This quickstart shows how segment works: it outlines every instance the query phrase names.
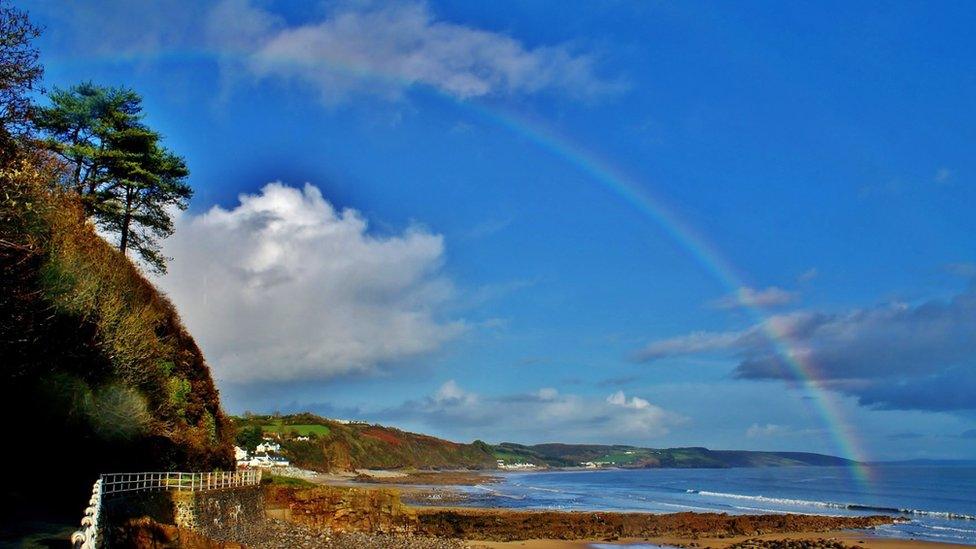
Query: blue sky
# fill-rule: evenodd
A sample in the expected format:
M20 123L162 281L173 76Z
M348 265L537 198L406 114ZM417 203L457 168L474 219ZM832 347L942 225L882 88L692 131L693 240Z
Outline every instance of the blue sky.
M304 3L237 1L216 3L22 2L45 31L40 43L49 88L85 81L132 87L144 96L147 119L189 163L196 195L167 246L172 272L160 280L208 356L228 411L303 410L373 420L461 440L601 442L819 451L865 458L976 457L976 233L973 142L976 138L976 44L971 37L976 8L969 3L770 3L556 2ZM702 244L730 268L719 277L701 260ZM623 181L651 202L635 202L618 192ZM796 361L815 375L812 387L789 366ZM681 230L660 221L648 208L680 221ZM597 178L587 165L615 176Z

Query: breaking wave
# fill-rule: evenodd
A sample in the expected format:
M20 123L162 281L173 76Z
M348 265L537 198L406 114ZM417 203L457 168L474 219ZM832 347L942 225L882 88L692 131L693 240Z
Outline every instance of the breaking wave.
M930 517L953 520L963 520L976 521L976 516L958 513L949 512L878 506L858 504L771 497L699 490L687 489L686 493L710 497L755 501L771 504L793 506L800 506L870 512Z

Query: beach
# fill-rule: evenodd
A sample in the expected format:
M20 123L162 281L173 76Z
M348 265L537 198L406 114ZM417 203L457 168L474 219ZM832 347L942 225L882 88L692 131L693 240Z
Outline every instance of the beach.
M468 544L473 548L502 549L591 549L595 546L600 547L617 547L623 549L629 546L649 546L696 547L716 549L722 549L751 540L758 539L770 542L808 542L811 548L816 547L821 540L834 540L848 546L866 549L971 549L972 546L937 542L874 537L866 532L842 530L817 533L772 534L761 536L737 536L726 538L707 538L659 537L640 539L619 540L611 542L596 540L559 540L539 539L503 542L477 542Z
M429 539L460 539L470 547L543 549L661 545L710 549L905 549L973 547L969 545L915 539L896 529L912 520L903 515L879 513L874 514L831 507L817 507L813 513L766 512L752 513L679 512L675 513L602 511L593 509L561 510L498 506L533 505L531 498L510 498L513 486L550 497L565 492L541 483L554 478L563 482L587 477L573 471L519 474L472 471L431 472L359 471L354 475L314 480L323 485L320 491L277 492L268 499L279 507L277 518L287 509L288 518L338 532L371 529L378 532L398 532ZM641 472L600 473L594 477L605 483L617 473L631 482L638 482ZM689 472L695 478L713 474L727 477L731 472ZM692 490L681 490L683 498L702 497ZM662 478L680 473L668 471L655 473ZM637 484L625 490L630 492L643 490ZM815 469L804 469L804 473L815 474ZM833 476L840 472L826 468ZM763 497L759 501L780 501Z

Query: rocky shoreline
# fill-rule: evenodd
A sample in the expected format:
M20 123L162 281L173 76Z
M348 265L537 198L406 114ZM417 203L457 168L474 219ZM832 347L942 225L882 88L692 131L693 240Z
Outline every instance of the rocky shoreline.
M803 515L733 515L710 513L686 513L663 514L587 512L523 511L487 509L424 509L417 512L418 525L415 531L424 535L443 537L458 537L471 540L510 541L542 538L568 540L592 539L610 541L626 538L638 539L669 536L693 539L700 538L723 538L739 536L757 536L774 533L823 532L846 529L863 529L891 523L895 519L886 516L846 517Z
M391 488L334 486L292 487L271 485L263 487L263 520L255 520L220 535L223 539L209 539L197 531L159 523L147 517L132 519L115 534L122 547L183 547L188 549L299 548L459 549L484 543L535 540L595 541L642 540L666 537L688 541L688 548L707 547L690 540L743 538L732 549L852 549L826 540L812 545L807 541L784 545L771 544L770 540L748 539L771 534L810 533L869 528L893 522L895 518L886 516L852 517L804 515L735 515L690 512L667 514L594 512L526 511L503 509L444 507L414 507L404 504L399 491Z

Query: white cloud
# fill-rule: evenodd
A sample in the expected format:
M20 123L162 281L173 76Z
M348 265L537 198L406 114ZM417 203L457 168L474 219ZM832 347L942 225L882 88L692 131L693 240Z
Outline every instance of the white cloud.
M647 409L651 407L650 403L647 400L634 396L628 400L625 394L621 389L607 397L606 402L612 405L639 410Z
M537 393L540 400L547 401L555 400L559 395L558 391L554 388L541 388Z
M368 3L342 6L320 21L290 25L272 13L241 0L229 0L214 8L210 20L210 38L216 48L236 53L225 58L225 70L242 70L258 79L275 78L295 81L315 89L327 104L336 104L352 94L364 93L389 99L398 99L406 88L418 85L431 87L458 98L528 94L551 90L578 97L588 98L620 90L621 84L604 81L596 75L594 58L590 55L575 54L565 45L528 47L510 36L437 19L425 3Z
M746 431L747 438L761 438L773 436L783 433L787 430L784 427L779 425L768 423L764 425L760 425L757 423L753 423Z
M433 396L433 401L439 404L450 403L458 403L469 406L477 403L477 396L464 390L453 380L449 380L443 384Z
M696 332L689 334L651 342L635 354L635 361L652 361L673 356L678 356L707 353L726 350L737 345L747 332Z
M732 294L719 299L712 303L713 306L720 309L731 309L739 307L771 307L783 305L790 303L796 300L798 296L796 292L789 291L775 286L771 286L763 289L757 289L746 287L742 287L738 289Z
M229 210L216 206L204 214L178 216L176 234L165 242L164 252L173 258L169 274L157 281L172 298L220 379L237 382L320 379L342 374L369 371L432 352L464 330L464 322L439 319L438 311L454 295L451 283L438 272L444 255L443 237L414 226L395 236L379 237L367 233L367 223L355 210L336 211L315 186L306 185L302 190L271 182L257 194L239 196L240 204Z
M426 428L437 430L444 428L476 438L485 438L497 441L510 440L541 442L556 440L567 442L613 441L623 443L642 443L666 435L670 429L687 421L684 417L659 407L640 397L634 396L628 397L621 391L602 399L562 393L553 388L543 388L529 393L496 397L475 394L462 388L452 380L442 385L433 395L420 401L411 401L378 415L386 420L420 422Z

